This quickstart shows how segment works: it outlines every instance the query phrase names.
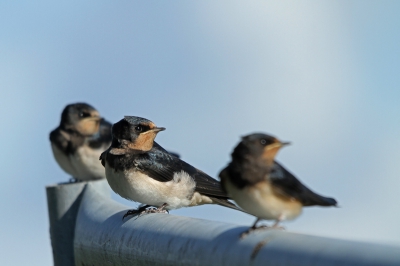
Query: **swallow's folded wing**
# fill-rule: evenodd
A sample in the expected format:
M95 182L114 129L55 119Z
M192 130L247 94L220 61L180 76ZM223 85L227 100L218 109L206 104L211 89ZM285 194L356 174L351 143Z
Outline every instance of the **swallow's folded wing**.
M219 182L196 168L163 150L152 149L152 152L147 153L135 160L139 169L146 174L158 181L163 182L167 182L173 179L175 173L185 172L193 178L196 184L195 191L208 196L227 199L228 197L221 187Z
M336 206L337 203L335 199L322 196L315 193L309 189L304 185L292 174L281 165L276 162L270 176L270 180L274 188L276 193L280 194L285 197L289 198L293 198L301 202L305 206L312 206L316 205L325 206Z

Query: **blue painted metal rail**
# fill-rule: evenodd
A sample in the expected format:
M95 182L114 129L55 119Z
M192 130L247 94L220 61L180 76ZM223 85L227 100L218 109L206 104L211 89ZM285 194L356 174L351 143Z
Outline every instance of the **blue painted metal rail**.
M69 184L47 187L51 234L55 265L145 265L263 265L308 265L400 265L400 247L334 239L298 234L276 230L266 230L251 234L244 239L239 239L239 234L248 228L237 225L165 214L151 214L121 220L128 207L111 200L108 186L105 180L83 183Z

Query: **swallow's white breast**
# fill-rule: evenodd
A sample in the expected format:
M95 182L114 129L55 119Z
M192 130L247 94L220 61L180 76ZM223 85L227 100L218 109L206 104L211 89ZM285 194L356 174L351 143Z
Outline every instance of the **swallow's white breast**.
M57 162L64 171L76 178L83 181L105 178L105 172L104 168L101 164L99 158L101 154L106 148L93 149L86 145L79 148L77 150L74 154L66 155L53 144L51 144L53 154Z
M191 199L196 185L194 180L185 172L175 173L173 180L166 182L160 182L138 171L129 170L121 171L116 171L113 169L106 163L106 177L109 184L113 191L125 198L134 201L148 205L159 207L165 203L169 204L165 209L175 209L189 206L191 203Z
M244 210L257 217L268 220L292 220L301 214L302 207L301 203L295 200L285 200L275 195L269 182L261 182L253 186L248 186L241 189L238 188L230 182L229 177L224 180L225 188L233 200Z
M51 142L52 152L53 150L53 155L55 159L61 168L66 172L74 177L78 174L77 173L75 169L73 167L68 156L63 153L57 146L52 143Z

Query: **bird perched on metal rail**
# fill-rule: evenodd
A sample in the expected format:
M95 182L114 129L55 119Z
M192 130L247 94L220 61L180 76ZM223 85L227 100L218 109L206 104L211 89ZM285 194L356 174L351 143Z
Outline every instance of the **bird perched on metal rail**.
M102 152L110 146L111 142L111 124L102 118L97 110L89 104L83 103L68 104L62 112L60 125L50 133L50 137L51 145L54 157L61 168L77 180L84 181L100 179L105 178L105 171L98 159Z
M86 181L106 178L104 168L99 161L100 154L110 146L112 138L111 131L112 124L105 120L94 107L86 103L76 103L67 105L62 112L60 125L50 133L50 138L53 154L57 162L63 170L69 174L77 181ZM179 157L177 153L169 152L173 156Z
M242 234L242 236L257 228L255 224L262 219L271 220L276 220L274 227L277 227L279 222L285 220L291 220L300 215L304 206L336 206L337 203L335 199L321 196L310 190L280 164L274 160L277 153L281 148L289 144L288 142L281 142L277 138L264 134L253 134L243 137L241 141L236 147L231 155L232 160L225 169L222 170L219 175L222 187L235 202L245 211L257 217L256 221L250 229Z
M137 210L131 210L126 213L123 218L129 215L152 212L164 212L168 210L205 204L217 204L237 210L241 210L237 206L228 201L228 197L221 187L219 182L198 169L170 154L154 141L157 134L166 128L158 127L151 121L144 118L132 116L125 116L125 118L114 124L112 128L112 146L102 154L100 158L106 170L106 178L111 188L123 198L145 204ZM158 209L147 209L152 206Z

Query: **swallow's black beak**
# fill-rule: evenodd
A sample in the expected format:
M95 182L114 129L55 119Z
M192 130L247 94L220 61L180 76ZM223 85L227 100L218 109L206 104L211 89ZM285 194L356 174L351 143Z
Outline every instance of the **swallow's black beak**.
M156 127L150 130L157 133L158 133L158 132L166 130L166 128L162 127Z
M90 117L84 118L86 120L97 121L101 121L103 118L99 116L94 116Z

